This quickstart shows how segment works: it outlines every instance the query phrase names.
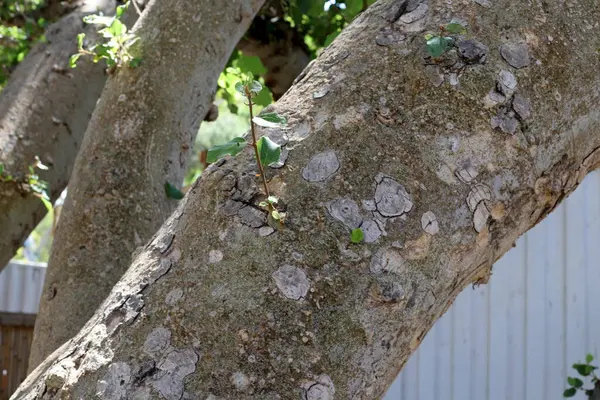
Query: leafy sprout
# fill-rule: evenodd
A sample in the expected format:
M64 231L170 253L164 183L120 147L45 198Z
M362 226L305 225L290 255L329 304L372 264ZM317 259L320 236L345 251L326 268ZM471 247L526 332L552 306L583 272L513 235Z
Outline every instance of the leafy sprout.
M69 63L72 68L75 68L80 57L89 55L94 63L104 60L110 72L125 65L131 68L137 67L141 63L141 59L134 56L130 53L130 48L140 38L134 34L129 33L127 27L120 19L129 6L130 1L122 5L117 8L115 16L110 17L101 15L89 15L83 18L83 21L88 24L94 24L104 26L98 32L102 38L102 42L95 44L88 48L84 48L85 33L81 33L77 35L78 52L70 57Z

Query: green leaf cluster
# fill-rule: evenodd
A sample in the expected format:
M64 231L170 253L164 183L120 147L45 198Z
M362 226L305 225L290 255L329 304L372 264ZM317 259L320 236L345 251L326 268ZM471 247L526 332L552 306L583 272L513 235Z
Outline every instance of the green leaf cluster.
M585 359L585 363L574 363L571 368L575 369L580 376L586 378L591 378L592 385L595 385L598 379L594 371L599 368L591 364L594 359L593 354L588 354ZM577 377L567 377L568 388L564 390L563 397L569 398L575 396L578 390L583 390L588 397L593 393L593 389L585 389L583 380Z
M141 63L141 59L131 54L130 50L132 45L139 40L139 37L129 32L125 24L120 19L128 8L130 1L118 7L115 16L110 17L101 15L89 15L83 18L83 21L88 24L100 25L105 27L98 31L103 41L93 45L86 49L84 45L85 34L81 33L77 35L78 53L71 55L69 62L71 68L75 68L81 56L91 56L94 63L104 60L109 70L112 71L125 65L131 68L135 68Z
M451 22L440 28L440 34L435 34L429 33L424 36L426 41L426 48L429 55L434 58L437 58L441 56L455 45L455 39L452 35L462 35L466 34L466 29L462 24L455 22Z
M44 30L48 23L44 18L36 17L36 13L43 7L45 2L42 0L2 0L0 3L0 90L4 87L11 73L18 63L22 61L32 47L37 43L45 40L44 34Z
M41 179L35 170L36 168L42 170L48 170L49 168L40 161L39 157L35 156L35 161L33 165L28 166L28 174L25 175L24 179L18 179L6 171L4 165L0 163L0 182L12 182L24 184L23 186L29 190L32 194L41 200L50 212L53 208L48 191L49 185L47 181Z

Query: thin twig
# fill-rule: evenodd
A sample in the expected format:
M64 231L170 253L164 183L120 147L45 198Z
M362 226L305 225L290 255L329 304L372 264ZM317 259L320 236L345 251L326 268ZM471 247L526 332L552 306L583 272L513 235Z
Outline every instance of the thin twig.
M265 192L267 199L270 195L263 167L261 162L257 144L257 141L253 119L253 111L252 94L247 86L245 89L246 97L248 98L248 102L251 126L251 132L253 140L252 146L253 146L255 152L255 156L260 173L262 179Z
M136 0L131 0L132 4L133 2L134 7L136 10L139 16L140 15L141 17L142 12L137 4Z

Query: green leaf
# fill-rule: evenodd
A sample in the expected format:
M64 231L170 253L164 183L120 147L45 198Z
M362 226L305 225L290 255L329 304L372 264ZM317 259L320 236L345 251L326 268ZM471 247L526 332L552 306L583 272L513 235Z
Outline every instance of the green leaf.
M267 202L271 204L277 204L279 199L275 196L270 196L267 198Z
M165 191L168 198L170 198L178 200L182 199L185 195L178 189L175 186L168 182L165 182Z
M237 82L235 86L236 91L243 95L245 95L245 85L241 82Z
M116 8L116 17L119 18L121 17L128 8L130 3L130 1L127 1L126 3Z
M260 82L254 80L250 83L249 88L250 92L255 93L253 94L258 94L263 88Z
M241 54L237 59L234 65L235 65L244 73L251 73L258 76L264 75L267 71L263 64L258 56L248 56Z
M446 31L452 34L465 34L467 31L465 27L459 23L450 23L445 26L445 31Z
M592 372L587 370L589 366L585 364L573 364L573 366L572 366L580 375L585 376L587 376Z
M0 178L3 174L4 170L4 165L0 163Z
M586 361L588 364L592 362L594 359L593 355L591 354L587 354L586 357Z
M53 206L50 200L45 198L44 196L40 196L41 201L42 201L46 208L47 208L48 212L50 212L53 210Z
M424 34L424 38L428 41L434 37L434 35L430 33L429 33L425 35Z
M427 50L430 56L435 57L433 58L440 57L449 48L448 43L445 38L439 36L435 36L427 41Z
M285 125L287 122L286 118L276 113L272 112L270 113L264 113L257 117L254 117L253 120L257 125L265 127L276 127L280 125Z
M281 150L280 146L267 137L262 136L257 143L258 151L261 165L266 166L278 162L280 158Z
M114 17L110 17L97 15L88 15L83 18L83 21L88 24L96 24L108 26L112 26L111 25L115 19Z
M85 33L81 33L77 35L78 48L81 49L83 48L83 41L85 37Z
M273 210L271 213L272 218L278 221L281 220L281 215L277 210Z
M586 370L587 375L584 376L586 376L590 374L596 369L597 369L597 367L590 365L586 365L585 372Z
M71 68L75 68L78 60L81 56L82 55L78 53L70 56L69 60L69 64Z
M130 60L129 65L130 68L134 68L138 67L141 63L142 59L138 57L134 57L134 58Z
M572 387L573 388L566 389L563 393L563 397L567 398L575 396L577 389Z
M118 37L123 35L127 33L127 28L125 24L124 24L120 21L116 19L115 19L112 24L108 27L100 31L106 39L107 38Z
M266 208L268 207L268 203L266 201L262 201L259 203L259 207Z
M351 242L357 244L363 241L364 239L364 233L361 228L357 228L351 231Z
M213 163L227 155L235 156L243 150L247 144L246 140L242 137L238 137L233 139L229 142L222 145L218 145L214 147L207 152L207 162Z
M581 388L579 387L583 386L583 381L578 378L572 377L568 377L567 380L568 384L576 388Z

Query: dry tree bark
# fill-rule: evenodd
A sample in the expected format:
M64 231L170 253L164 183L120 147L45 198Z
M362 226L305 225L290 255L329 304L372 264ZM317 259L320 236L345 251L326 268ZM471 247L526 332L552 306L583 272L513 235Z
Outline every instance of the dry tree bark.
M596 73L600 65L596 52L600 40L593 32L600 10L595 0L573 0L568 3L495 1L381 0L356 19L271 109L289 118L288 128L260 130L285 146L284 166L267 172L272 192L280 197L287 218L285 226L275 230L257 205L261 196L250 151L210 167L151 241L140 251L127 272L80 333L45 360L24 382L13 399L51 398L284 399L379 399L433 324L467 285L487 281L492 263L512 246L517 237L541 220L600 163L600 78ZM423 34L455 18L468 25L469 35L436 61L425 56ZM365 232L365 244L349 245L350 230L359 227Z
M59 346L78 332L127 269L135 249L143 245L158 229L175 207L176 202L165 195L165 182L180 186L200 122L210 108L218 77L238 40L247 29L263 0L242 0L223 3L208 0L198 1L187 0L174 2L151 1L134 29L139 36L139 51L143 60L139 68L122 70L109 79L92 117L74 167L73 174L54 240L35 329L30 361L31 370Z

